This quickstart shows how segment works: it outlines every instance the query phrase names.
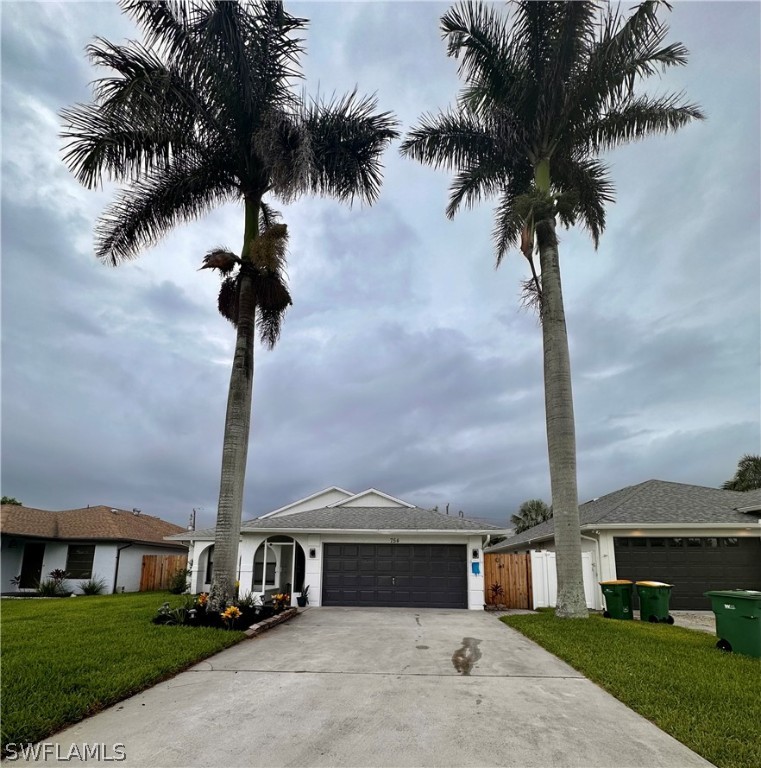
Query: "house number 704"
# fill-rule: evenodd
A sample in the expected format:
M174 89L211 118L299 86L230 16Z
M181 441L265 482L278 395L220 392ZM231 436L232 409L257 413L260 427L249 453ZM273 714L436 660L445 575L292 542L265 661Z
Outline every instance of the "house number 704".
M390 537L390 543L394 544L398 544L400 540L396 537Z

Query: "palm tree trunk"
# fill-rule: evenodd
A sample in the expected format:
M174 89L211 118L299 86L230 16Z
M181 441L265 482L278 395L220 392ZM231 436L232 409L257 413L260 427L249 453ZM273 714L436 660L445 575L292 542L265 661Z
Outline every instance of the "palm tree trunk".
M251 415L254 365L254 350L256 309L251 278L246 272L241 275L236 343L230 380L224 433L220 488L215 537L212 581L209 610L221 610L234 596L238 570L238 556L243 498ZM258 236L259 199L246 197L244 241L241 256L244 261L249 259L250 242Z
M542 286L541 319L544 355L544 376L546 423L555 535L557 580L557 604L556 613L557 617L588 618L588 613L584 596L576 466L576 446L569 350L563 303L555 224L554 218L543 222L538 238Z

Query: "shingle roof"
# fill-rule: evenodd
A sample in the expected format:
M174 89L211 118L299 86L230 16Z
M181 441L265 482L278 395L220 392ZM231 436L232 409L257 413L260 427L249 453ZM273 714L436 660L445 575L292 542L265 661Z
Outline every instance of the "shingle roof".
M60 511L50 511L8 504L0 506L0 532L4 535L11 535L64 540L104 540L167 544L163 537L185 531L182 527L149 515L138 514L124 510L112 511L112 507L100 506Z
M695 524L726 524L747 525L753 515L737 511L738 507L747 506L761 501L761 491L738 492L657 480L650 480L634 486L627 487L580 505L579 512L582 529L589 526L626 525L641 526L649 524L672 523L676 526ZM509 539L496 547L492 551L509 548L534 540L551 537L554 533L554 524L552 520L548 520Z
M305 511L281 517L270 517L243 522L241 532L260 530L264 531L285 530L344 530L361 531L391 530L458 531L489 532L502 530L496 526L438 512L419 508L395 507L336 507ZM193 538L207 538L214 535L214 529L193 532Z

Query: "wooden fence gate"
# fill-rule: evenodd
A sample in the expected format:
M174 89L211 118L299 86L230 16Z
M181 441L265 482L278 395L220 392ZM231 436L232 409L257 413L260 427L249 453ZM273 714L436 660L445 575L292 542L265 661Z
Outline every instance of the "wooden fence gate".
M187 568L187 554L179 555L143 555L142 561L140 585L140 591L152 591L168 589L171 578L179 569Z
M508 608L533 609L532 574L530 553L484 553L484 567L485 601L487 605L503 605Z

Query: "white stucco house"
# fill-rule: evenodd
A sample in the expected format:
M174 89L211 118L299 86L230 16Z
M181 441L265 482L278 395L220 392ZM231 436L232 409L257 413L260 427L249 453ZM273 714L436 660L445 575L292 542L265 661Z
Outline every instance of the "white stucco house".
M718 589L761 589L761 490L739 492L652 479L619 490L579 505L584 583L588 607L602 609L602 596L598 582L611 579L658 580L674 585L670 604L672 609L709 610L711 606L703 592ZM554 564L554 521L548 520L506 540L488 551L496 553L531 552L534 606L553 605L556 594Z
M360 606L457 608L482 609L484 604L483 549L494 535L504 535L504 529L422 508L371 488L358 494L333 486L242 524L239 551L239 592L260 595L289 592L294 605L304 586L309 586L309 606ZM210 589L213 566L214 529L207 529L170 536L167 540L187 542L190 548L191 591L197 593Z
M39 581L45 579L52 570L61 570L69 574L66 584L76 592L78 584L91 579L101 579L105 584L105 593L139 591L143 555L182 555L188 551L180 542L166 542L163 537L182 531L182 527L153 516L101 505L77 509L54 511L4 504L0 509L0 536L2 593L34 591Z

